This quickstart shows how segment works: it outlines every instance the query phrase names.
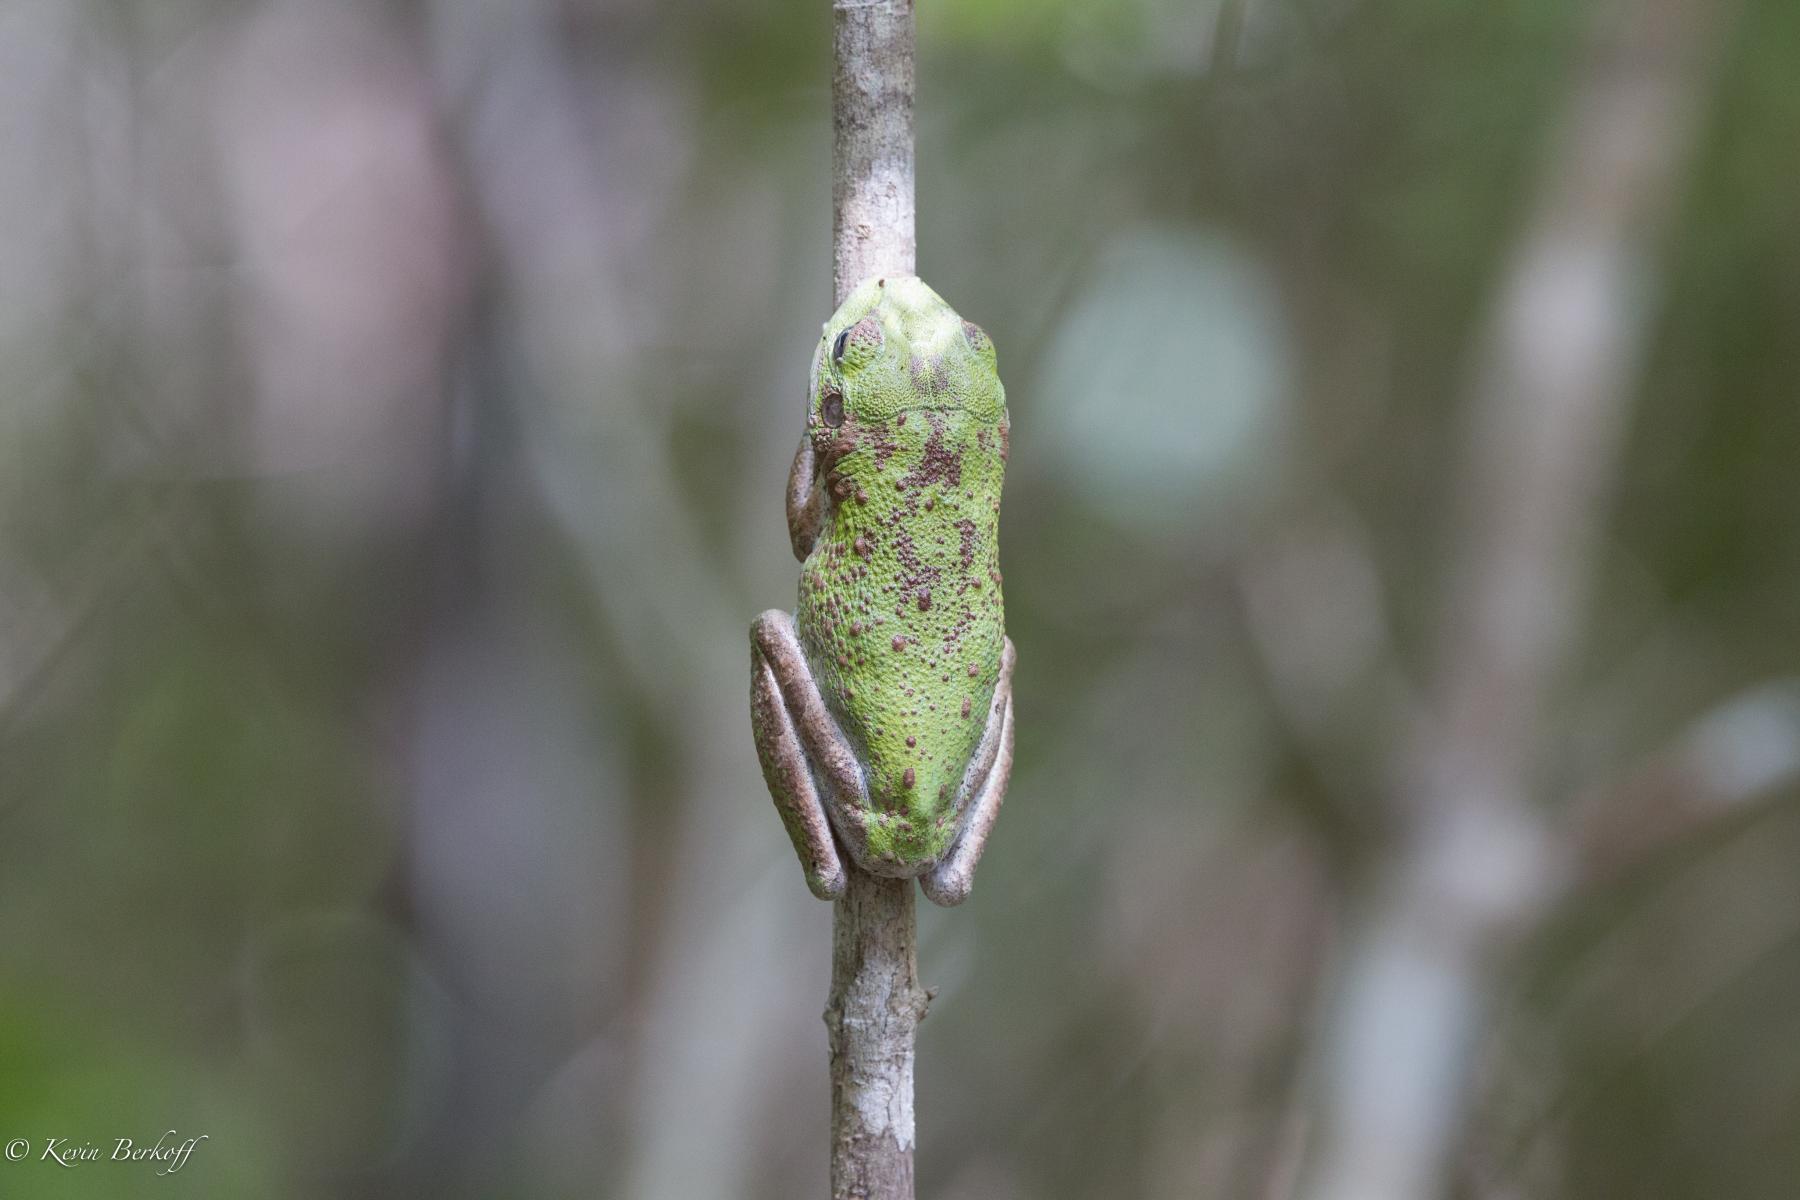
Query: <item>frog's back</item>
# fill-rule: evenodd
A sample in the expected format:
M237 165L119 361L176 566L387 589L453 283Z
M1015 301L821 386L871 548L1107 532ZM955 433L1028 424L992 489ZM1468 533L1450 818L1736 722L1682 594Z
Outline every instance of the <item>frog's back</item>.
M870 864L909 873L940 860L957 832L967 770L984 736L997 682L1004 640L1003 600L998 555L998 517L1007 433L1003 408L995 421L958 408L903 411L879 427L854 425L834 433L837 451L827 483L836 507L802 572L798 622L804 646L829 704L865 763L871 808L864 815Z

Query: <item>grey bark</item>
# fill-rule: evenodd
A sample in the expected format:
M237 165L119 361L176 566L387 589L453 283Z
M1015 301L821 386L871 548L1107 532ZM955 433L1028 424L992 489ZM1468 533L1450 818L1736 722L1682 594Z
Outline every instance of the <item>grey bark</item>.
M835 905L832 985L825 1014L831 1054L832 1114L831 1184L833 1200L911 1200L914 1193L914 1044L929 999L917 979L914 885L912 881L873 877L848 862L847 888ZM833 125L834 303L839 303L866 277L911 274L915 271L913 122L914 30L911 0L839 0L834 5Z
M875 877L850 864L845 894L835 904L832 986L825 1017L829 1032L833 1110L831 1175L833 1200L911 1200L914 1194L914 1049L917 1024L925 1015L928 999L917 979L914 884L911 880Z
M915 203L913 139L914 31L911 0L839 0L834 5L834 40L833 121L834 303L841 303L861 280L884 274L911 275L915 270Z

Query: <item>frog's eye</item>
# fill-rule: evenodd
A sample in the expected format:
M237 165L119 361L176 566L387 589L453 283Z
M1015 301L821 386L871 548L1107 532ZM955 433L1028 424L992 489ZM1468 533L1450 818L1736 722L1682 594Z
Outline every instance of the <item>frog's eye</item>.
M965 320L962 324L966 341L975 352L986 357L992 358L994 354L994 346L986 333L978 326Z
M866 317L839 333L832 346L832 360L842 370L853 370L865 366L874 359L883 342L883 336L879 323L872 317Z
M824 421L830 427L840 427L844 421L843 395L837 388L828 386L825 390L821 407Z

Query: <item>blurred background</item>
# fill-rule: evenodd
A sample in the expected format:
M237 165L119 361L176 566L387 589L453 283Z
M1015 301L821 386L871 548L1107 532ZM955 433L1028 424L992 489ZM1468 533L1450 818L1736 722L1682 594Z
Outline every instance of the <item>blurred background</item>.
M922 912L918 1191L941 1200L1089 1197L1791 1197L1800 1174L1800 451L1799 7L1789 1L919 0L919 272L997 342L1014 428L1002 547L1018 670L1018 767L971 902ZM829 907L810 898L760 779L747 722L748 620L796 589L781 504L814 338L829 309L829 6L658 0L0 0L0 1138L209 1136L182 1174L0 1162L6 1193L32 1196L785 1198L825 1194Z

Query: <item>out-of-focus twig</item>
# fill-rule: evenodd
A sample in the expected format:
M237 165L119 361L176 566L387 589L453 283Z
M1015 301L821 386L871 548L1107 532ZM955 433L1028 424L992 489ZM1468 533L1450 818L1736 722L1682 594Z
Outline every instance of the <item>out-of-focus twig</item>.
M1709 55L1727 21L1724 7L1703 0L1634 0L1604 10L1517 249L1507 268L1476 367L1460 479L1465 487L1428 707L1398 766L1397 845L1378 873L1368 909L1340 964L1315 1071L1314 1147L1302 1191L1314 1200L1422 1200L1442 1194L1461 1125L1490 971L1508 936L1532 925L1568 873L1566 848L1532 797L1540 714L1586 594L1594 534L1613 478L1613 461L1643 336L1648 257L1680 185Z
M603 1090L611 1110L585 1114L592 1126L618 1120L627 1130L623 1150L605 1163L612 1192L645 1199L732 1194L747 1176L761 1126L757 1105L772 1066L792 1055L768 1033L804 993L765 965L797 954L802 932L774 919L781 891L756 886L757 861L738 849L759 840L767 807L743 803L749 754L740 686L723 686L738 668L744 632L726 579L695 523L659 414L670 408L667 388L638 386L659 320L655 224L682 178L684 80L678 71L639 69L631 34L653 26L653 5L609 5L612 32L586 64L571 49L560 5L543 0L494 5L472 0L434 0L422 10L436 78L492 259L494 287L505 299L503 324L491 330L503 375L490 399L524 452L515 476L553 515L588 583L587 597L621 668L608 684L683 749L665 851L633 860L630 926L643 962L634 970L615 959L602 1000L620 1045L622 1086ZM592 801L625 820L631 803L624 789L600 789Z
M1642 863L1757 811L1757 799L1774 796L1800 776L1800 681L1785 679L1766 683L1732 697L1704 713L1671 743L1625 774L1622 781L1594 790L1578 800L1572 817L1578 883L1602 884Z
M806 996L805 972L771 972L769 962L804 962L823 931L784 911L790 865L744 851L766 843L766 804L745 804L756 779L738 675L744 630L729 579L690 510L689 477L669 434L670 390L662 339L666 240L659 233L685 181L692 81L662 62L647 71L633 38L661 28L653 3L608 5L608 38L596 39L591 57L574 54L564 25L568 16L554 0L435 0L423 8L436 71L506 303L505 361L518 388L508 398L531 478L585 574L594 612L621 669L609 686L683 752L670 802L665 848L633 860L631 923L642 962L628 971L606 1041L618 1036L625 1086L603 1090L617 1113L588 1113L594 1125L616 1118L626 1129L622 1150L607 1163L613 1193L651 1200L741 1192L773 1110L764 1103L771 1076L796 1055L780 1034ZM737 530L745 541L769 525L766 511Z

